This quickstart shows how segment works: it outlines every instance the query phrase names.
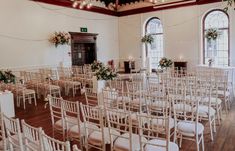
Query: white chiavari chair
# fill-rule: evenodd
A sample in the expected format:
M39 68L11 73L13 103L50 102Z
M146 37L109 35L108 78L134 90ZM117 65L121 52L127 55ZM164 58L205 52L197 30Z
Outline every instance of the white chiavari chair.
M93 92L93 88L85 88L85 93L86 105L95 106L99 105L98 104L98 97L97 93Z
M199 80L199 96L198 101L199 99L199 105L198 107L194 107L194 111L195 113L198 108L198 115L200 120L208 121L209 122L209 126L210 130L211 139L213 142L213 132L216 132L216 125L215 121L216 117L216 114L220 114L215 112L217 111L212 107L211 102L211 98L213 86L213 82L211 81L204 82L206 81L204 81L200 82ZM207 98L207 101L204 101L205 98Z
M118 91L114 90L115 89L106 88L102 90L102 102L103 100L102 104L104 107L104 109L108 108L117 109L125 109L123 108L125 103L123 102L125 101L122 101L119 95Z
M4 115L3 116L4 124L6 131L7 136L6 134L8 140L9 146L10 151L15 151L13 150L18 149L20 151L25 151L24 145L23 143L23 139L20 126L19 119L13 119L8 117Z
M142 93L143 91L143 82L130 82L126 81L127 92L130 93Z
M4 150L4 151L8 149L7 142L6 134L5 131L5 127L3 117L3 113L0 113L0 141L1 139L0 144L0 150Z
M114 80L109 80L107 83L109 88L110 87L112 89L116 89L114 90L118 91L118 93L122 93L124 90L124 81L116 79Z
M52 125L53 134L53 138L56 130L57 131L61 133L62 133L63 139L63 140L65 139L65 135L66 129L65 120L63 114L62 107L62 103L63 99L62 98L58 98L50 96L47 97L49 98L47 98L49 102L50 113Z
M67 138L78 141L80 145L80 147L81 149L84 143L84 132L82 132L84 129L84 125L80 119L80 111L79 102L75 102L63 100L62 103L62 109L65 122L65 124L67 132Z
M40 134L42 130L42 128L41 127L37 128L34 127L28 124L23 120L21 120L22 130L24 140L25 148L26 151L42 151L41 144L42 146L41 141Z
M170 124L169 118L171 118L167 115L160 116L152 115L138 115L138 125L140 146L141 146L140 150L143 151L179 151L179 148L177 144L172 142L170 142L170 133L169 122ZM154 124L157 123L159 124ZM147 138L147 142L146 140Z
M173 112L175 120L176 121L178 122L176 130L177 136L180 140L180 146L181 148L183 138L184 139L194 141L196 142L196 147L197 151L201 150L200 149L200 144L202 144L202 150L204 151L204 135L203 137L204 130L204 125L198 122L199 116L198 117L199 109L199 100L195 101L193 101L186 99L179 99L176 97L174 97L170 98L170 99L172 103ZM194 107L196 107L196 110L193 110Z
M117 150L120 151L124 151L129 150L131 151L140 150L141 147L140 146L139 135L132 132L132 120L130 120L130 113L128 112L123 112L106 109L106 115L108 123L111 146L111 151ZM145 138L144 141L147 141Z
M34 105L37 106L36 94L35 90L31 89L27 89L24 85L20 84L16 84L16 90L17 104L18 108L20 105L22 100L24 110L26 107L26 101L28 101L31 105L32 100L34 101Z
M48 135L45 134L43 130L40 135L42 142L42 147L44 151L71 151L70 146L70 145L69 141L63 142L48 136Z
M86 150L89 150L89 148L94 148L97 150L106 150L106 144L110 144L111 143L110 140L109 130L108 128L104 126L104 113L103 109L100 108L102 107L97 107L95 108L91 106L80 104L82 112L84 118L85 130L86 135L85 136L86 140L85 142ZM120 134L116 131L112 130L113 133ZM92 127L89 125L95 125L95 128L94 126Z

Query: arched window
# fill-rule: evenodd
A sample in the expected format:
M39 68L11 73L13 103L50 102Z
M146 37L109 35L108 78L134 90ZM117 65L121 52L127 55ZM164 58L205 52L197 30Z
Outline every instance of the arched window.
M203 62L204 64L208 64L209 61L207 60L212 59L213 61L213 65L220 66L229 66L230 62L230 56L229 51L230 53L229 46L229 18L227 14L222 10L220 10L216 9L218 10L213 10L207 13L204 18L203 23L203 37L204 35L203 42L204 46L203 51ZM216 40L208 40L205 36L208 30L209 29L216 29L218 34L218 36Z
M157 69L160 60L163 56L163 28L160 19L159 19L155 17L150 19L146 22L145 33L146 35L151 34L154 39L153 43L151 45L147 45L146 50L147 48L146 53L149 58L150 56L151 61L151 65L152 69Z

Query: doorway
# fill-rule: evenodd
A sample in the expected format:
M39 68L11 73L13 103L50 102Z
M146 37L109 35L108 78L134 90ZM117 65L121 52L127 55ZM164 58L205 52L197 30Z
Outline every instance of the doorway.
M99 34L85 33L78 33L70 32L71 38L71 53L72 65L75 66L81 66L85 64L90 64L97 60L97 52L96 43L97 35Z

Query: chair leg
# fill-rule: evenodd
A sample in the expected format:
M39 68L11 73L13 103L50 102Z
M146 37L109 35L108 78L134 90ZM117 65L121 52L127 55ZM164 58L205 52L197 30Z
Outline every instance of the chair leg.
M210 129L211 141L213 141L213 131L211 118L209 118L209 125Z
M37 106L36 94L34 92L33 97L35 106Z
M202 143L202 151L206 150L205 149L204 142L204 137L203 132L201 138L202 136L202 141L201 139Z
M214 115L213 122L214 132L216 132L216 117Z

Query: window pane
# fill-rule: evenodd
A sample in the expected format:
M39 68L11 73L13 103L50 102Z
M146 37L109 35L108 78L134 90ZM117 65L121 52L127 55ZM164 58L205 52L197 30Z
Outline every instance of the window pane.
M154 40L152 44L147 46L148 56L150 57L151 61L151 65L153 69L159 68L158 67L158 65L160 60L163 56L163 30L162 25L160 20L156 18L154 18L149 21L148 22L146 26L146 34L151 34L153 36Z

